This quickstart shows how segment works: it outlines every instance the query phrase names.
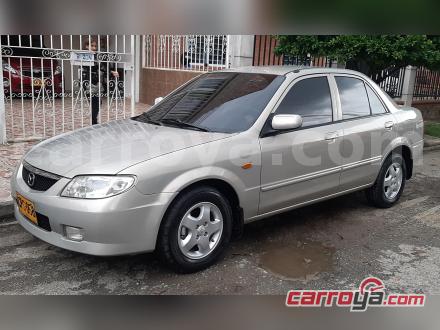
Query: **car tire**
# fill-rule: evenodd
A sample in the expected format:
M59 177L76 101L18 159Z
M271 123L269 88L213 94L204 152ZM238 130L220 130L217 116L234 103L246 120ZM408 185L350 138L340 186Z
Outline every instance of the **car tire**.
M156 248L160 260L175 271L181 273L189 273L199 271L212 265L224 255L231 239L233 223L233 213L228 199L217 189L207 186L201 186L184 192L175 199L168 209L164 217L159 231ZM194 248L190 246L195 243Z
M374 185L366 190L366 197L371 205L381 208L388 208L394 205L399 199L403 191L405 186L407 170L406 169L405 162L401 154L393 153L387 157L382 166Z

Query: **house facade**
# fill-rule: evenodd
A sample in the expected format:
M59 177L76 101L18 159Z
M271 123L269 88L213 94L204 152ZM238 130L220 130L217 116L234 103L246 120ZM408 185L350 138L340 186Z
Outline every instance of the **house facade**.
M305 63L298 63L298 59L292 56L277 56L274 51L277 44L276 37L269 35L166 35L148 34L141 35L2 35L0 41L2 69L0 73L0 143L19 141L39 140L92 124L91 116L93 103L100 108L98 122L103 123L136 115L154 104L155 99L166 95L179 86L202 73L243 66L278 65L306 65L328 67L340 67L344 65L324 57L314 58L310 56ZM391 75L381 83L381 87L394 98L409 105L414 98L416 106L424 110L425 119L437 119L440 107L440 73L420 68L402 68ZM90 72L89 67L99 67L100 73L97 82L83 72ZM89 43L94 43L94 49L90 50ZM118 72L117 77L110 72Z
M252 65L253 59L254 36L250 35L143 35L142 40L141 54L142 60L142 66L140 70L139 89L139 101L148 104L153 104L156 97L164 96L185 82L203 73L221 70L226 68Z
M185 82L205 72L210 72L234 67L247 66L280 65L289 65L296 64L295 59L287 56L277 56L274 51L277 44L276 37L269 35L143 35L141 48L142 66L140 70L139 91L139 101L148 104L153 104L155 98L166 95ZM325 58L311 59L309 65L326 67L337 66L336 61L330 61Z

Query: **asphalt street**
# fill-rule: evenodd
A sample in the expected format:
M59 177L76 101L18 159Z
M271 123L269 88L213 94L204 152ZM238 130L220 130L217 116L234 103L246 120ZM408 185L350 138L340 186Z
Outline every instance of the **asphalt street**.
M113 257L93 257L63 250L45 243L27 233L14 221L0 223L0 294L7 294L285 294L290 289L308 288L321 289L356 289L364 277L375 276L383 280L387 289L396 292L409 292L440 293L440 151L425 152L423 169L408 182L399 204L389 209L383 210L369 206L362 191L293 211L258 222L246 225L243 237L233 242L224 259L214 266L197 274L177 275L160 265L154 254Z

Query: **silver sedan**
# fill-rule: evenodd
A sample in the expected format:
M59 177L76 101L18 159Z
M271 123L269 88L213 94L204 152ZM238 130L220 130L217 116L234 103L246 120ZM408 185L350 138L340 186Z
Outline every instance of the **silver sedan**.
M365 190L368 200L377 207L390 207L398 201L407 180L411 178L422 159L423 137L423 121L418 109L397 106L373 81L358 72L336 69L281 67L244 68L204 74L186 83L139 116L85 128L46 140L33 147L24 157L12 178L12 194L15 199L15 217L26 230L45 241L62 248L93 255L114 255L138 253L156 250L165 263L179 272L191 272L205 268L223 256L232 237L239 235L245 223L358 190Z

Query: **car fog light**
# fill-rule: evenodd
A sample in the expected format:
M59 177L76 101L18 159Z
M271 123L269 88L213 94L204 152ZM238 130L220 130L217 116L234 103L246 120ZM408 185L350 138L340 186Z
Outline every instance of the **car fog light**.
M83 229L69 226L65 226L65 232L67 239L77 241L82 241L84 236Z

